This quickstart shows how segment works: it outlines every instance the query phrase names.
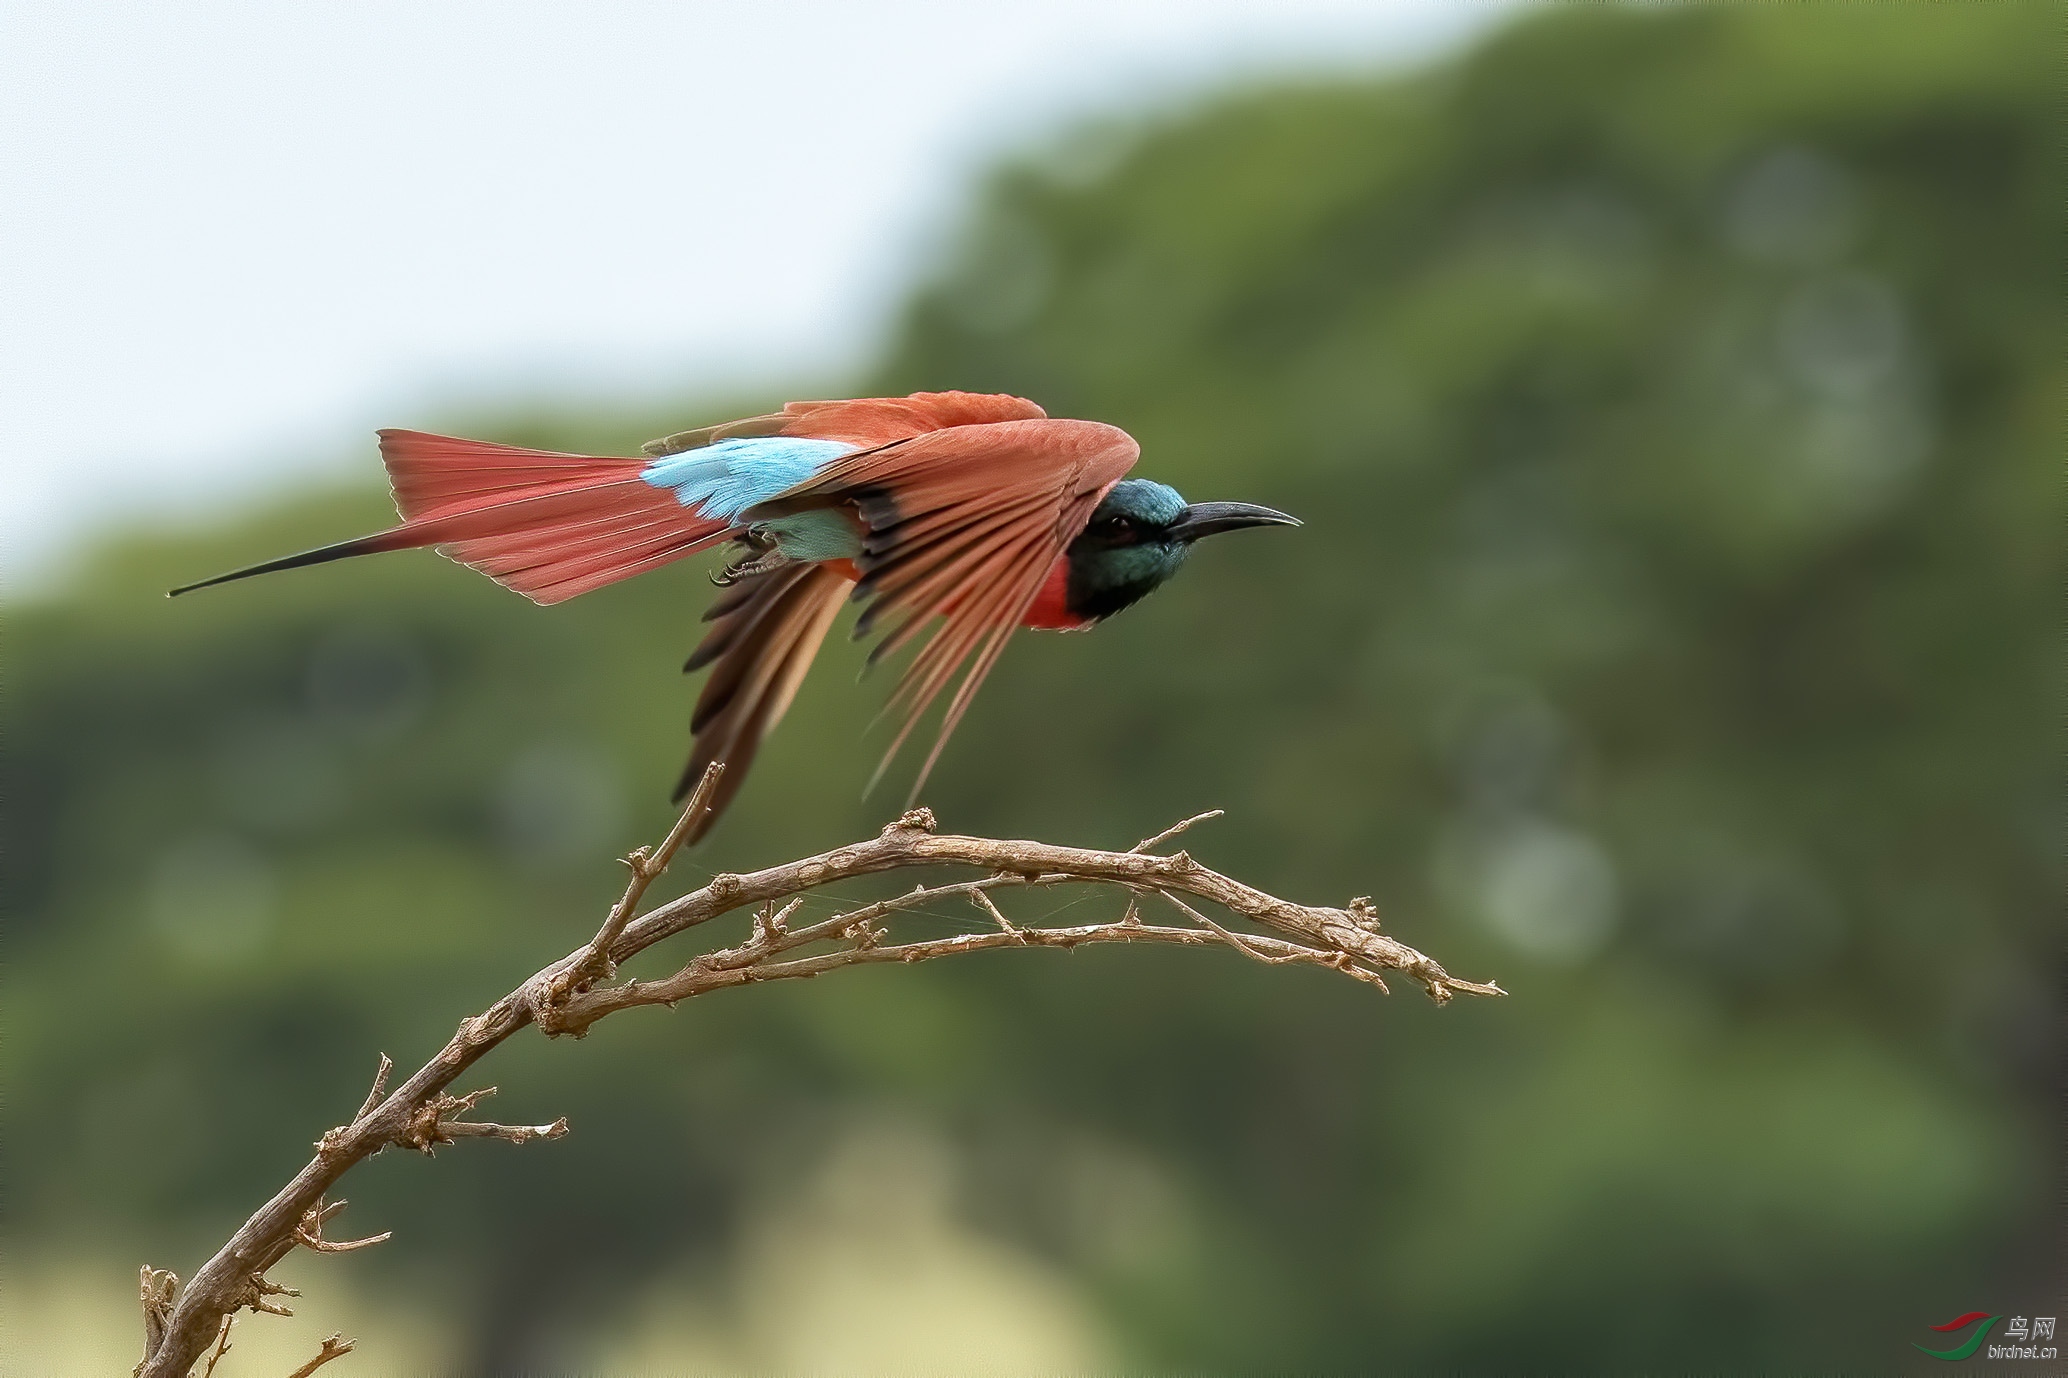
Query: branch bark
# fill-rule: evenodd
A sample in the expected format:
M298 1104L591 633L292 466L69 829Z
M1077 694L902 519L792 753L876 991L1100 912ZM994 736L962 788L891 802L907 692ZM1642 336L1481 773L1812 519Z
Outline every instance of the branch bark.
M241 1308L283 1311L269 1299L285 1293L264 1274L298 1245L329 1253L363 1247L386 1237L336 1243L322 1240L321 1226L343 1203L324 1204L324 1196L351 1167L391 1145L429 1153L460 1138L502 1138L518 1144L567 1133L566 1119L536 1126L490 1124L461 1118L495 1088L452 1096L450 1085L499 1043L531 1024L548 1036L581 1035L596 1021L620 1010L678 1001L740 985L810 977L852 966L914 962L998 948L1069 948L1106 942L1228 947L1261 964L1326 966L1385 991L1387 972L1412 978L1440 1005L1456 994L1501 995L1500 987L1453 978L1436 961L1384 934L1368 898L1339 907L1299 906L1205 868L1183 851L1160 856L1153 849L1214 812L1186 820L1124 853L934 833L934 816L924 808L907 813L870 840L752 873L717 875L705 886L635 918L637 906L713 793L721 766L712 767L662 846L627 857L633 879L591 942L542 969L481 1013L465 1019L438 1054L390 1091L391 1061L383 1054L372 1088L354 1119L323 1134L306 1166L248 1219L183 1288L169 1272L143 1271L146 1350L137 1378L181 1378L222 1334L223 1321ZM1121 919L1055 929L1015 925L995 905L996 891L1068 884L1108 886L1129 896ZM794 928L789 925L807 891L894 869L974 868L979 878L929 886ZM607 984L620 964L670 937L746 907L757 911L749 934L740 944L701 952L666 978ZM951 898L968 903L985 929L939 938L890 943L890 924L911 909ZM1144 924L1136 900L1158 895L1190 922L1180 927ZM1205 916L1180 895L1216 905L1270 933L1239 933Z

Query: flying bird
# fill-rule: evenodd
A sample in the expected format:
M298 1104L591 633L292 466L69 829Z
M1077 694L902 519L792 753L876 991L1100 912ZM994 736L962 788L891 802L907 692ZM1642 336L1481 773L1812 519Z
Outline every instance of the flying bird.
M171 591L175 595L241 578L373 553L430 546L540 604L554 604L729 540L736 547L685 673L711 667L692 716L693 751L673 797L679 801L714 760L728 763L716 798L691 835L701 836L737 791L761 740L785 713L844 602L862 602L855 637L883 629L871 665L933 628L898 681L888 705L905 719L876 773L880 777L936 697L962 672L919 778L922 783L1015 629L1083 630L1128 607L1173 576L1199 537L1245 527L1301 524L1273 509L1233 501L1189 504L1168 485L1126 477L1140 454L1136 441L1111 424L1048 417L1038 405L1014 396L940 392L903 397L790 403L780 412L679 433L648 444L636 459L573 455L403 430L379 431L380 448L402 523L385 531L247 567Z

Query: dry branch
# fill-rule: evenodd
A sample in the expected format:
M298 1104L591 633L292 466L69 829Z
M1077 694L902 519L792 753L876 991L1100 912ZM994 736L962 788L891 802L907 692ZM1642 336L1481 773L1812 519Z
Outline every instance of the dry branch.
M595 1021L620 1010L679 1001L734 986L814 976L852 966L915 962L997 948L1061 948L1114 942L1225 947L1266 965L1321 965L1386 990L1383 972L1398 972L1418 982L1439 1005L1456 993L1500 995L1498 986L1455 979L1431 958L1383 934L1369 899L1353 899L1342 908L1298 906L1203 867L1183 851L1160 856L1153 849L1219 810L1189 818L1122 853L935 833L930 811L909 811L875 838L753 873L717 875L705 886L640 916L637 908L711 798L722 766L711 767L663 844L632 853L628 886L590 942L537 973L480 1014L466 1018L442 1051L391 1091L392 1062L384 1055L359 1113L323 1135L309 1164L241 1226L183 1289L174 1275L145 1268L140 1281L147 1343L138 1378L181 1378L213 1344L227 1340L226 1320L241 1309L289 1314L274 1298L291 1294L265 1274L297 1246L328 1254L367 1247L389 1236L328 1242L321 1227L344 1203L325 1204L324 1195L351 1167L390 1145L430 1153L461 1138L497 1138L520 1144L567 1133L565 1118L543 1125L506 1125L463 1119L494 1087L453 1096L450 1085L498 1043L530 1024L549 1036L583 1034ZM1066 885L1105 886L1127 894L1126 908L1118 920L1067 927L1015 925L992 898L998 890ZM974 868L979 878L927 886L793 928L791 922L809 890L894 869ZM701 952L666 978L606 984L624 961L668 938L742 908L755 911L747 937L735 945ZM988 927L947 937L890 942L892 922L941 899L967 903ZM1143 923L1137 900L1158 895L1190 922L1181 927ZM1239 932L1207 916L1182 896L1216 905L1270 933ZM303 1375L346 1352L351 1344L333 1336Z
M327 1363L352 1351L356 1344L355 1340L347 1339L340 1333L335 1333L324 1340L316 1356L293 1372L288 1378L308 1378Z

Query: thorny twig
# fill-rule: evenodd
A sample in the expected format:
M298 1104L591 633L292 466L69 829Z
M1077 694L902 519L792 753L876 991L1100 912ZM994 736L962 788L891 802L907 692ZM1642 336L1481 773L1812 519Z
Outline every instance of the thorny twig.
M997 948L1062 948L1113 943L1227 947L1265 964L1327 967L1384 990L1384 972L1406 974L1441 1005L1457 994L1500 995L1499 986L1459 980L1425 955L1384 934L1369 899L1358 898L1339 908L1296 905L1209 870L1182 851L1160 856L1154 849L1219 810L1185 820L1122 853L935 833L931 811L910 810L872 839L749 874L720 874L700 888L639 916L637 908L707 804L718 779L716 766L703 778L665 842L627 858L633 877L594 937L461 1025L439 1053L391 1091L386 1056L357 1115L321 1136L314 1159L239 1229L182 1290L175 1276L146 1268L140 1281L147 1345L138 1378L181 1378L220 1335L223 1318L243 1308L284 1312L272 1299L287 1294L264 1274L296 1246L327 1253L363 1248L388 1237L325 1242L320 1227L344 1203L324 1204L324 1193L355 1164L392 1145L429 1153L460 1138L498 1138L519 1144L568 1132L565 1118L543 1125L504 1125L461 1119L495 1088L452 1095L450 1085L499 1043L530 1024L550 1036L581 1033L619 1009L677 1002L730 987L817 975L847 967L920 961ZM1068 927L1015 925L994 902L996 891L1067 885L1112 886L1129 897L1118 920ZM973 868L978 879L934 884L792 927L806 892L858 877L900 869ZM747 935L735 945L704 951L666 977L604 985L624 961L676 934L742 909L754 913ZM893 942L889 925L912 911L948 898L974 905L995 927L938 938ZM1145 924L1138 900L1159 894L1189 921L1184 927ZM1216 905L1270 933L1230 929L1179 896ZM304 1374L344 1351L329 1344Z

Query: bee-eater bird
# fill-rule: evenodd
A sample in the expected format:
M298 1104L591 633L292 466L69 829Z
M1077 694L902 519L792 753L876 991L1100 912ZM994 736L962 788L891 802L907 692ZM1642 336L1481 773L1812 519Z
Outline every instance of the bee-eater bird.
M937 623L890 696L905 720L883 761L887 767L935 697L967 663L918 780L923 782L1015 628L1086 629L1136 602L1176 573L1197 538L1243 527L1300 524L1287 514L1242 502L1187 503L1169 486L1125 477L1140 453L1136 441L1113 425L1057 418L1019 397L946 392L905 397L790 403L781 412L684 432L647 444L644 458L585 457L396 429L378 433L401 524L383 532L273 560L172 590L176 594L261 574L378 552L430 546L540 604L554 604L731 539L739 554L715 580L725 589L703 617L713 625L684 668L713 667L692 714L693 752L674 795L678 802L714 760L728 763L716 799L690 835L699 837L736 793L761 740L786 711L844 601L863 601L854 636L886 626L871 665Z

